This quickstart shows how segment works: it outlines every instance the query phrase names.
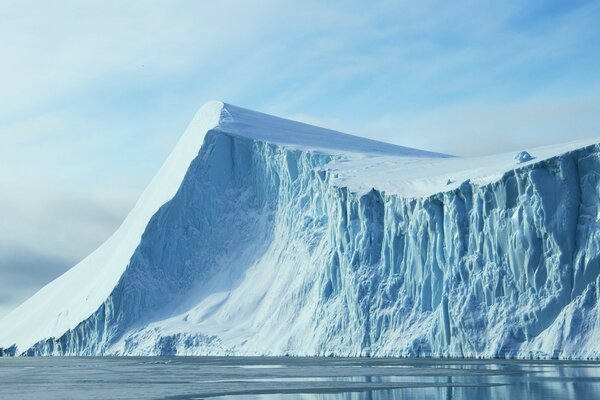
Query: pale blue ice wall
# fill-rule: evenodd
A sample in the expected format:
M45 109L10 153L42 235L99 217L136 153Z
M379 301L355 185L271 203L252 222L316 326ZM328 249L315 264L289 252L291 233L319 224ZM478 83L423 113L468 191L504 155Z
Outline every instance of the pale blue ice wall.
M600 151L595 145L509 172L496 182L482 186L466 182L453 191L415 199L392 196L375 189L363 195L334 185L324 167L332 157L311 152L291 150L213 131L209 133L199 157L194 161L177 195L154 215L120 283L98 312L61 338L38 343L29 354L111 354L113 344L126 337L126 354L277 354L447 356L600 357L600 340L595 340L597 311L596 296L600 236L598 226ZM290 288L284 292L264 292L265 298L277 298L266 306L255 339L235 345L201 332L159 337L143 330L146 324L172 315L175 304L192 299L200 301L210 292L195 293L196 284L219 274L231 274L243 280L244 270L255 264L278 263L277 272ZM149 337L157 343L150 352L139 342ZM293 256L300 250L308 255L302 259Z
M305 186L315 179L315 167L325 165L332 156L289 151L267 144L213 130L208 132L200 154L192 163L177 194L154 215L144 233L142 239L117 287L96 313L60 338L42 341L29 350L27 354L53 354L86 355L103 354L128 331L136 330L161 317L168 317L181 299L189 300L190 291L200 281L208 279L219 273L240 275L272 240L274 212L284 198L289 200L296 195L288 190L289 185L296 187L301 180ZM188 342L210 342L214 340L199 332L196 338L186 338ZM127 346L135 353L136 342L129 340ZM211 293L195 293L192 297L203 298Z
M370 345L373 354L481 356L517 355L522 344L541 334L572 299L578 295L589 279L578 276L574 271L587 270L595 277L599 272L595 261L573 265L581 254L589 254L589 248L576 246L585 242L591 227L578 229L578 224L597 217L593 206L593 215L581 215L581 187L590 179L595 179L597 165L591 170L580 168L582 154L597 159L597 155L582 151L508 173L496 183L480 187L465 183L457 190L423 199L408 199L371 193L359 199L346 193L340 194L340 226L334 230L336 246L332 263L333 275L347 274L358 291L365 328L365 346ZM598 205L597 186L585 195Z

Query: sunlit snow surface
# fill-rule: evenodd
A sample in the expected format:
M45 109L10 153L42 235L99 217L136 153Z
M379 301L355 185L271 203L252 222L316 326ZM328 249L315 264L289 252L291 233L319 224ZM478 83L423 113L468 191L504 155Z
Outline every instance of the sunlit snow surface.
M13 400L83 400L100 399L123 400L167 399L178 400L207 399L257 399L270 400L290 399L355 400L369 399L438 400L503 400L532 399L559 400L600 398L600 369L597 363L538 362L446 360L422 360L306 358L206 358L189 357L127 358L56 358L0 359L0 397Z
M527 150L527 155L513 153L474 158L461 158L392 145L269 116L222 103L208 103L199 112L166 163L117 232L95 252L0 321L0 347L6 355L291 355L564 358L600 358L600 145L600 139Z

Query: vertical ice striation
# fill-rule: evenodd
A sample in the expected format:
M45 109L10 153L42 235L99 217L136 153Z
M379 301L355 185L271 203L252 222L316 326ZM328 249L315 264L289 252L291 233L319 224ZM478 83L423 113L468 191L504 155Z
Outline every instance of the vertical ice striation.
M54 337L41 336L36 345L11 350L31 355L64 354L211 354L262 355L421 356L583 358L600 356L598 293L599 289L600 146L572 146L566 151L536 151L536 159L524 160L516 168L511 154L498 159L496 169L466 169L462 160L381 143L323 130L225 105L218 126L208 130L198 156L192 161L175 195L153 214L121 277L100 307L75 326ZM384 183L389 181L405 182L399 187ZM0 344L11 352L9 339ZM377 166L378 174L369 173L370 166ZM419 175L429 168L426 179Z

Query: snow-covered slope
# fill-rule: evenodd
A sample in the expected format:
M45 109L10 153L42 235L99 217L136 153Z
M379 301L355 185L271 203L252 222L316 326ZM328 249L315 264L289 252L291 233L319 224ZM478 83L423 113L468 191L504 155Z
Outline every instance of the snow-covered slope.
M369 355L513 357L600 357L599 263L600 139L536 149L527 153L471 158L459 158L367 140L214 102L205 105L119 230L95 252L0 321L0 346L5 354L110 354Z

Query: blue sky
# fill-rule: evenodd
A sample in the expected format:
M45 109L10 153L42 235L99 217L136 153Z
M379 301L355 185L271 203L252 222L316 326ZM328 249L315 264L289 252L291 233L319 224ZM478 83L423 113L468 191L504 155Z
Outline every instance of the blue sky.
M600 135L600 2L586 1L374 1L180 1L7 1L0 8L0 194L0 316L94 249L116 228L183 132L197 108L206 100L217 100L394 143L466 156L506 151Z

